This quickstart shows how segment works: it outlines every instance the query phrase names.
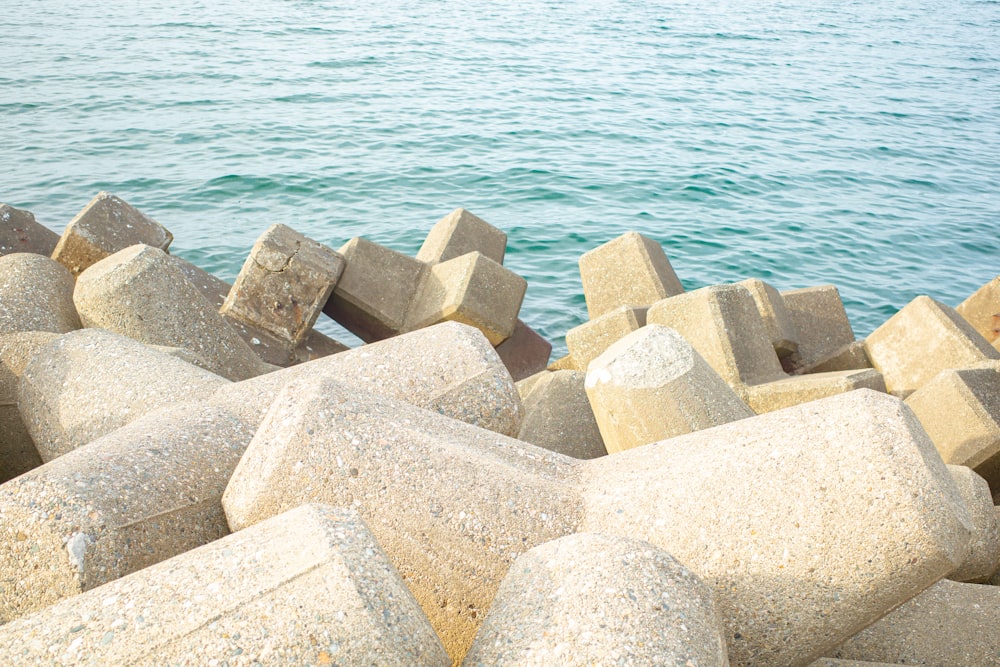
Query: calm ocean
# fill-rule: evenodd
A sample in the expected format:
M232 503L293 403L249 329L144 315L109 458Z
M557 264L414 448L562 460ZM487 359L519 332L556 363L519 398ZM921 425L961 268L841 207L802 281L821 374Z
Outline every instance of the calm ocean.
M954 305L1000 271L1000 2L981 0L826 2L749 0L705 2L528 1L368 2L234 0L109 3L89 0L0 1L0 200L27 209L57 232L100 189L116 192L174 232L174 252L232 280L257 235L277 221L335 247L357 234L413 254L432 223L461 205L508 232L508 266L530 282L521 317L563 349L562 336L586 314L576 263L580 254L630 229L659 240L687 288L759 276L781 289L833 282L839 287L860 337L920 293Z

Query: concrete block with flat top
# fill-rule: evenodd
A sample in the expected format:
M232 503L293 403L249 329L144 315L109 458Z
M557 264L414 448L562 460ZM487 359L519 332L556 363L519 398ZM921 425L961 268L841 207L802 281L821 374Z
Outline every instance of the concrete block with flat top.
M736 283L747 288L753 297L779 359L787 357L797 352L798 348L798 334L780 293L771 285L759 279L752 278Z
M0 256L15 253L32 253L50 257L59 239L59 235L36 221L34 216L30 211L19 209L4 203L0 203Z
M920 388L944 369L963 368L985 361L1000 359L1000 354L967 322L953 309L926 296L918 296L869 335L865 340L865 349L874 367L882 373L889 392L904 398Z
M28 253L16 253L0 256L0 334L28 331L44 331L56 333L64 333L81 327L81 323L73 303L74 279L63 266L45 256Z
M137 244L141 244L167 251L173 239L172 234L164 227L115 195L102 191L91 200L67 225L52 254L52 258L64 265L75 277L93 264L115 253Z
M511 335L500 344L496 346L497 353L515 381L519 381L544 370L548 364L552 348L551 343L524 322L518 319Z
M470 667L556 664L568 666L627 664L632 665L691 665L724 667L729 664L711 589L668 553L644 541L592 533L581 533L560 538L531 549L516 560L504 578L463 665Z
M36 354L50 344L59 335L51 332L19 332L0 335L0 431L3 435L0 439L0 484L42 464L42 460L32 439L22 420L18 407L17 386L24 369Z
M966 466L948 465L948 469L952 476L972 519L973 531L969 552L962 564L949 574L948 578L955 581L984 583L995 572L1000 564L1000 530L989 486L983 478Z
M591 361L599 356L610 346L627 335L646 325L647 307L620 306L567 331L565 338L570 358L577 369L585 373Z
M665 298L679 294L684 290L661 246L655 241L636 232L628 232L582 255L578 263L590 320L595 319L609 311L622 306L647 306Z
M607 451L584 387L586 375L580 371L562 370L563 371L541 373L523 400L524 416L518 439L578 459L588 459L606 455Z
M990 343L995 343L1000 335L1000 276L997 276L977 290L956 307L956 311L981 335Z
M437 222L431 229L416 256L417 260L429 264L433 264L449 260L471 252L478 252L499 264L503 263L506 248L507 238L505 233L463 208L458 208Z
M873 367L864 348L864 340L857 340L839 348L827 356L810 364L794 368L793 374L808 374L836 371L861 370Z
M586 376L586 391L608 452L613 453L753 416L753 412L679 333L662 325L647 325L616 342L590 363Z
M844 347L855 341L855 336L838 290L833 284L816 286L779 292L798 338L798 349L795 354L785 360L786 369L790 372L800 372L803 367L810 366L828 358ZM847 370L838 368L829 370Z
M421 610L356 511L307 504L246 530L180 555L0 627L0 664L66 664L80 662L105 665L228 664L401 665L449 665L448 657Z

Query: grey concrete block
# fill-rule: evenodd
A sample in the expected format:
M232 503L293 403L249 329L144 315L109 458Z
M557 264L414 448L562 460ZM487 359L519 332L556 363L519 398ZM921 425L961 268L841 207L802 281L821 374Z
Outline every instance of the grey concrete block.
M0 256L15 253L32 253L50 257L59 239L59 235L36 221L33 214L29 211L17 208L0 202Z
M505 233L463 208L458 208L437 222L431 229L416 256L417 260L429 264L443 262L471 252L478 252L499 264L503 264L507 240Z
M606 449L585 390L585 374L577 371L563 371L541 373L527 398L522 399L525 415L517 439L578 459L588 459L606 455Z
M519 318L511 335L500 344L496 346L496 351L513 378L517 382L539 372L544 371L548 363L552 348L552 344Z
M948 575L949 579L962 582L985 582L1000 567L1000 531L990 489L986 481L967 466L948 465L948 469L952 476L972 519L973 530L969 552L964 562Z
M64 267L47 257L29 253L16 253L0 256L0 334L25 331L42 331L63 333L80 328L81 324L72 300L74 282L72 277Z
M41 458L23 422L18 408L17 389L20 376L29 362L39 350L45 348L58 334L47 332L20 332L0 336L0 435L0 484L42 464Z
M657 242L635 232L629 232L582 255L579 261L581 280L590 319L594 320L609 311L622 306L642 307L674 295L681 294L684 290L662 248Z

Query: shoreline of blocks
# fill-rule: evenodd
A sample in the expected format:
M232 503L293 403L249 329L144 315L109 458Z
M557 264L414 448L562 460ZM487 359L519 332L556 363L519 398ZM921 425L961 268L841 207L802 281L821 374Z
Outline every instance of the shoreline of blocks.
M647 665L1000 665L1000 644L987 629L1000 613L1000 454L1000 276L954 309L921 295L859 342L834 285L780 292L757 278L685 291L660 244L632 231L583 255L580 270L590 320L566 334L569 356L549 364L551 345L517 316L527 283L502 266L507 235L462 208L437 221L414 258L357 237L335 250L278 223L260 235L233 286L169 254L170 232L116 196L100 192L59 236L35 222L31 213L0 204L0 662L7 664ZM311 328L325 312L366 343L351 350Z

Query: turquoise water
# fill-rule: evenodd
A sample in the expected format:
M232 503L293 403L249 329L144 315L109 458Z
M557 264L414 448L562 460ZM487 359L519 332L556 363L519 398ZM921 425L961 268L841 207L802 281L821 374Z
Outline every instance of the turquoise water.
M562 335L586 317L576 261L581 253L633 228L659 240L687 288L759 276L782 289L832 282L839 286L859 336L868 332L919 293L954 305L1000 270L1000 2L962 0L811 3L803 0L688 2L347 2L246 0L122 3L0 0L0 201L26 208L57 232L101 188L115 192L168 227L175 234L174 252L232 280L257 235L277 221L336 247L357 234L412 254L435 220L462 205L509 233L508 266L530 281L521 317L563 349Z

